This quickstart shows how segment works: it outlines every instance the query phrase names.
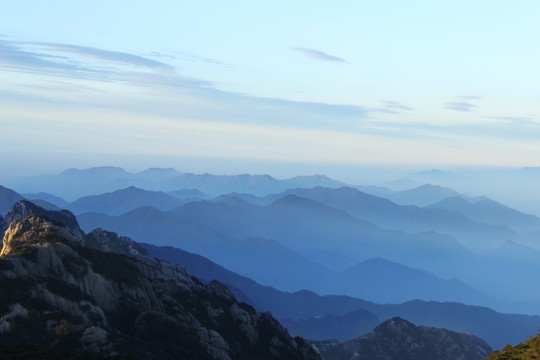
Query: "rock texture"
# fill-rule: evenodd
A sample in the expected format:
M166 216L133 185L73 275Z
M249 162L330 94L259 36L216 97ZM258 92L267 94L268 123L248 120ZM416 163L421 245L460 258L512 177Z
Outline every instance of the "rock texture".
M48 212L22 200L6 216L10 223L6 230L0 260L0 286L4 295L0 298L0 344L31 343L50 350L61 347L105 355L128 355L143 359L320 359L319 355L301 338L294 338L268 313L259 313L246 303L239 303L225 286L215 281L207 285L186 273L183 267L145 256L145 251L130 239L99 229L85 236L70 212Z
M478 360L483 359L490 354L491 348L481 339L473 335L453 332L445 329L421 326L417 326L405 320L396 317L384 322L366 335L340 343L334 340L312 342L321 355L326 360L430 360Z

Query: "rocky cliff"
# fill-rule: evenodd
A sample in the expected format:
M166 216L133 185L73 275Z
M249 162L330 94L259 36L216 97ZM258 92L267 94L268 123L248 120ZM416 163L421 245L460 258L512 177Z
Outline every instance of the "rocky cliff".
M72 349L106 355L128 355L140 359L320 359L311 347L301 338L294 338L268 313L259 313L246 303L239 303L226 287L215 281L206 285L188 274L182 267L146 256L144 250L131 240L103 230L96 230L87 235L80 230L73 215L68 212L48 212L22 200L6 216L3 246L0 256L0 286L3 294L0 298L0 344L31 343L46 349Z
M326 360L478 360L483 359L490 354L491 348L481 339L473 335L453 332L445 329L421 326L417 326L405 320L396 317L385 321L371 332L363 336L340 343L334 340L312 342L321 355Z

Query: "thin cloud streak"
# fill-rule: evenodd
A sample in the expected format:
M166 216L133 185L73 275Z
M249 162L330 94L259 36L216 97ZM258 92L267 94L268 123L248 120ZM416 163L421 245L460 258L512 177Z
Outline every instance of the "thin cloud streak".
M538 125L537 123L533 122L531 117L510 116L490 116L486 118L497 120L505 123L524 124L531 124Z
M347 61L345 59L330 55L321 51L307 48L297 47L295 47L291 49L297 51L313 59L332 62L341 62L346 63Z
M143 56L147 56L159 58L166 58L176 60L181 59L185 59L190 61L210 63L213 64L228 65L216 59L203 57L196 55L183 52L178 52L179 55L164 54L156 51L153 51L147 54L143 54Z
M456 111L467 112L471 111L476 105L468 102L449 102L445 104L445 108L448 109Z
M390 109L401 110L410 111L414 110L414 109L408 106L407 106L395 101L383 101L382 103L385 108Z
M26 44L42 46L47 50L74 53L86 57L110 61L118 62L129 65L140 67L145 67L161 73L174 73L175 68L167 64L140 56L122 52L112 51L77 45L60 43L42 42L26 42Z

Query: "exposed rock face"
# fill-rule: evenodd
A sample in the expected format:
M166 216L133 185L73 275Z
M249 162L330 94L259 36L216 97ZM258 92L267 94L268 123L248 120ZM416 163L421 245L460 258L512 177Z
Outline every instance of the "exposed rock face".
M483 359L491 353L491 348L481 339L473 335L453 332L445 329L421 326L417 326L400 318L393 318L384 322L366 335L340 343L336 341L316 341L312 342L325 360L428 360L478 360Z
M4 295L0 298L0 343L25 342L47 347L54 344L72 349L86 349L106 355L117 354L129 354L141 359L320 359L319 355L301 338L293 338L269 313L261 314L248 305L237 301L227 287L215 281L207 285L186 273L183 267L160 261L144 255L144 250L131 240L99 229L85 236L80 230L76 222L70 222L69 212L53 214L56 220L51 220L50 213L36 208L32 210L46 215L25 215L30 211L28 205L20 202L8 215L14 219L5 233L4 243L0 257L0 287ZM57 220L65 216L70 226L63 225Z
M83 238L84 234L78 224L75 216L67 210L53 211L46 210L27 200L19 200L6 215L0 229L3 235L13 220L22 220L32 214L38 214L45 215L50 221L59 223L61 224L76 236Z

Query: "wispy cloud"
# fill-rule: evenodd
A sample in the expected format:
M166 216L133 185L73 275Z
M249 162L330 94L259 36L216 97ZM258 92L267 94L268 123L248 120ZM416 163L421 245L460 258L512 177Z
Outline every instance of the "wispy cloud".
M122 63L122 64L148 68L157 72L170 73L174 73L174 67L161 62L136 55L123 52L112 51L77 45L60 43L42 42L27 42L27 44L36 45L50 51L55 51L67 53L74 53L84 57L116 62Z
M147 56L159 58L178 59L186 59L191 61L211 63L212 64L216 64L227 65L222 62L216 59L204 57L184 52L178 52L178 55L165 54L154 51L151 52L142 56Z
M389 109L401 110L410 111L414 110L414 109L401 103L394 101L383 101L382 104L384 108Z
M294 50L304 54L305 55L313 59L332 62L347 62L345 59L330 55L321 51L307 48L297 47L292 48L292 50Z
M500 122L509 123L522 123L520 124L527 123L533 123L531 117L511 116L490 116L486 118L488 118L500 121Z
M472 110L476 105L469 102L448 102L445 104L445 108L448 109L458 111L467 112Z
M481 99L479 96L473 95L465 95L463 96L456 96L454 101L445 103L445 108L456 111L467 112L472 111L476 104L473 103L473 101L477 101Z
M70 44L43 42L0 41L0 69L46 76L38 86L49 86L43 84L44 79L57 81L62 78L75 80L86 79L110 83L113 82L152 89L152 94L162 94L158 100L147 98L134 102L132 96L123 103L117 100L114 105L130 111L152 112L174 117L215 118L237 123L262 123L267 122L282 126L333 128L344 129L362 119L367 119L373 110L358 105L336 104L261 97L221 90L211 81L189 77L179 73L176 67L165 63L172 55L157 53L150 54L164 61L159 61L132 54L111 51ZM41 101L54 100L49 96L51 92L32 91L29 95L27 89L20 86L14 86L8 90L13 98L31 101L37 101L36 97L43 97ZM74 105L86 103L85 97L76 97L71 91L67 91L62 101L72 100ZM109 101L92 106L111 106ZM58 84L57 93L66 86ZM184 101L182 106L178 106L180 101ZM31 94L34 98L28 99Z
M3 65L7 67L22 68L26 67L31 68L50 68L75 71L84 70L90 70L83 67L75 65L73 62L61 61L52 61L55 60L68 60L68 57L57 56L25 49L21 49L21 44L17 42L6 41L0 40L0 65Z

